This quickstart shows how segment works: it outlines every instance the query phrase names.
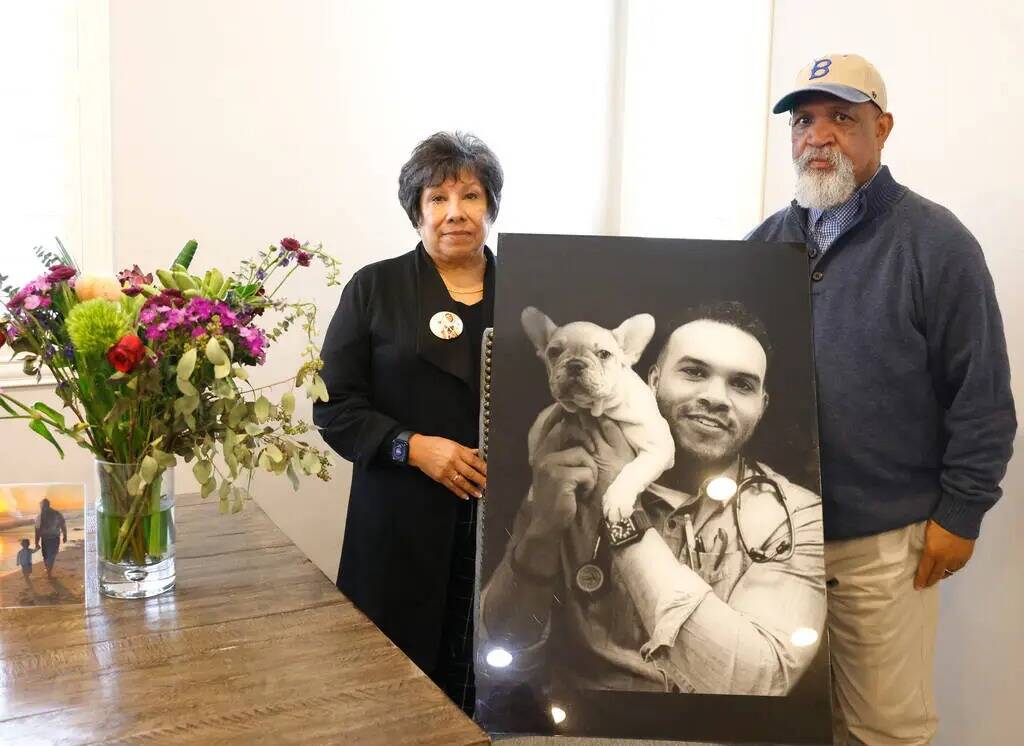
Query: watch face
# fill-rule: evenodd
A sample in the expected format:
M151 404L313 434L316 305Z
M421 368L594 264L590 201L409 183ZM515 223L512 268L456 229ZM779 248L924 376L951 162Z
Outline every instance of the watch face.
M593 563L586 563L577 570L576 577L576 583L578 588L585 593L592 594L598 592L604 584L604 573L600 567Z
M615 523L608 523L608 533L610 541L614 546L628 541L636 536L638 529L631 518L627 518Z
M404 441L395 441L392 447L392 459L397 462L406 462L407 447L407 443Z

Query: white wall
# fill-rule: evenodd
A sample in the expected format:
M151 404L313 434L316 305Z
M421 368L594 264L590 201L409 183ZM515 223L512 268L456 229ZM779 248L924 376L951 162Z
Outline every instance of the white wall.
M625 68L622 178L619 187L621 218L619 234L663 237L740 239L760 220L762 185L772 3L761 0L723 0L713 3L670 0L634 0L628 4L628 29L625 42Z
M789 89L798 70L814 57L833 52L858 52L872 61L884 77L896 126L882 156L898 181L953 210L979 240L994 278L1006 328L1019 413L1024 402L1024 265L1020 245L1024 219L1020 209L1024 156L1016 141L1024 114L1024 98L1019 73L1024 63L1019 40L1024 37L1024 4L999 0L960 2L862 0L856 4L818 3L811 14L801 0L776 0L772 61L772 102ZM941 724L936 746L994 746L1019 742L1019 673L1024 667L1024 647L1019 630L1024 613L1024 586L1019 571L1024 565L1024 545L1019 534L1024 525L1024 449L1018 434L1015 459L1004 482L1005 499L986 518L971 566L943 585L937 660L937 684ZM771 116L765 205L769 214L790 201L793 183L786 116Z
M112 170L114 266L160 266L190 237L201 242L195 267L231 267L255 249L289 235L324 243L352 271L372 261L408 251L418 240L396 199L398 170L415 144L436 130L457 128L477 133L496 151L506 170L505 198L495 230L580 233L610 232L607 184L610 158L615 2L582 0L554 4L533 0L512 4L385 2L186 0L170 4L156 0L112 0L110 8ZM259 479L255 496L273 519L330 578L336 574L350 478L349 465L339 458L332 483L305 480L299 494L292 494L285 480ZM63 462L20 423L0 423L0 437L6 445L1 481L91 480L88 454L79 450ZM293 294L317 300L325 330L341 288L325 289L319 275L310 272L308 281L293 275ZM273 349L258 382L278 381L294 372L300 341L297 335ZM178 490L196 488L188 467L178 470ZM53 396L44 390L22 389L26 398Z

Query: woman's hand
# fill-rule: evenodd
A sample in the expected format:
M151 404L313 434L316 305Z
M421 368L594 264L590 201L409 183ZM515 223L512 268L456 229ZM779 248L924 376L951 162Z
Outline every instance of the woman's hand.
M409 441L409 450L408 463L421 471L435 481L443 485L461 499L469 499L472 495L480 499L486 486L486 463L479 457L477 449L471 449L447 438L414 434Z

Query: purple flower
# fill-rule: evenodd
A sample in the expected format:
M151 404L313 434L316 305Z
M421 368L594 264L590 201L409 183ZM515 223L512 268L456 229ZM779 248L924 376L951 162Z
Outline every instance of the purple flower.
M266 276L265 272L262 270L258 270L256 274L256 279L260 281L264 280Z
M166 317L167 319L168 328L175 328L185 323L186 317L186 312L184 309L177 308L168 310Z
M206 321L214 314L214 302L204 297L195 297L190 302L186 310L186 314L189 321L193 323Z
M263 330L257 327L243 327L238 330L239 335L242 339L244 348L248 354L262 364L265 360L265 356L266 336Z
M41 295L30 295L24 300L23 307L27 310L34 310L41 307L44 308L49 306L51 302L49 298Z
M155 306L141 309L139 316L139 321L144 324L151 324L157 317L162 308L158 310Z
M201 326L197 326L191 330L190 336L193 338L198 338L202 336L206 333L206 329Z
M46 276L46 281L50 283L56 283L66 281L78 274L76 269L67 265L59 264L51 267L49 272Z
M143 274L138 265L134 264L132 268L123 270L117 274L117 278L122 286L122 291L125 295L132 296L140 294L143 285L151 285L153 281L153 274Z

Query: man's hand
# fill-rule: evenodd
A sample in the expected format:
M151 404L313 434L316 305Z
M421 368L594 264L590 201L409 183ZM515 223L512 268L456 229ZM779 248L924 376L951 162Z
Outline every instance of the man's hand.
M461 499L468 499L471 495L478 498L482 496L482 491L486 486L486 464L479 456L477 450L468 448L454 441L445 438L415 434L409 439L409 450L408 463L419 469L433 480L443 485Z
M549 536L560 535L570 524L576 515L577 507L577 495L588 495L593 489L597 479L597 468L592 458L583 447L577 446L543 455L534 467L532 491L534 503L533 515L528 532L535 536Z
M965 566L973 554L975 541L957 536L930 519L926 524L925 543L914 581L915 589L927 588Z
M602 497L610 485L626 465L636 458L636 453L627 440L618 423L606 417L595 418L583 413L581 417L585 447L592 457L598 471L597 483L594 492L595 496Z

